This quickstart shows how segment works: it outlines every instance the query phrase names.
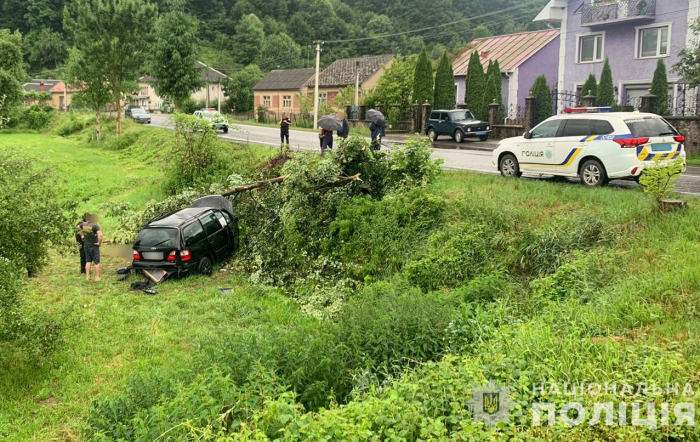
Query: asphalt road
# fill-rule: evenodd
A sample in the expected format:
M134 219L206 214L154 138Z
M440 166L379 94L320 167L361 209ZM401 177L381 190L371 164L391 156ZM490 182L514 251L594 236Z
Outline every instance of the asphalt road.
M473 171L483 173L497 174L491 163L491 149L495 148L496 142L476 142L467 140L464 144L459 145L453 142L438 142L433 150L433 159L444 159L443 168L448 169ZM237 124L235 129L231 128L227 134L220 133L219 138L233 142L279 147L280 143L279 129L261 126ZM292 149L308 151L320 151L318 136L315 132L296 130L290 130L290 145ZM677 190L684 194L700 196L700 167L691 167L677 180ZM152 126L172 129L172 125L167 122L167 116L160 114L152 114ZM390 149L392 145L401 144L405 138L400 136L388 136L382 143ZM637 186L635 182L617 180L611 182L611 186L632 188ZM525 178L549 180L552 176L526 175ZM573 183L577 180L567 180Z

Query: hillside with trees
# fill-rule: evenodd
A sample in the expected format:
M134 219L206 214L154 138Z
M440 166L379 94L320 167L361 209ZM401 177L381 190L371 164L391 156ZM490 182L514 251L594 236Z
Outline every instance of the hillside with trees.
M293 68L311 66L314 55L311 43L317 40L326 41L322 60L324 65L338 58L360 55L391 53L407 55L420 52L424 45L433 60L437 60L445 50L451 52L470 42L474 38L536 28L543 25L532 23L532 19L547 0L436 0L431 3L431 13L426 13L424 3L418 0L399 0L380 3L363 0L193 0L178 1L154 0L160 15L172 12L184 13L195 21L197 31L195 35L198 59L230 75L251 64L256 64L264 71L279 68ZM23 37L23 52L28 74L34 77L63 76L70 49L75 43L71 34L65 29L64 10L72 2L65 0L0 0L0 28L20 32ZM384 38L367 38L415 30L423 31ZM143 23L144 30L153 29L154 23Z

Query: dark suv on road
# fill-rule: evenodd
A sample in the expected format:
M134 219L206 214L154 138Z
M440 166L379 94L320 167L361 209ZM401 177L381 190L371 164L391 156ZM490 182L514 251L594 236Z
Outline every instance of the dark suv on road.
M207 275L211 275L213 264L230 256L238 248L238 220L226 210L208 207L196 207L182 210L150 221L139 233L133 246L133 268L139 270L163 269L169 274L186 274L194 271Z
M472 113L466 109L458 109L454 110L433 110L426 122L426 135L433 141L437 140L440 135L448 135L454 139L457 143L462 143L466 137L477 137L482 141L486 141L491 131L488 123L475 119Z

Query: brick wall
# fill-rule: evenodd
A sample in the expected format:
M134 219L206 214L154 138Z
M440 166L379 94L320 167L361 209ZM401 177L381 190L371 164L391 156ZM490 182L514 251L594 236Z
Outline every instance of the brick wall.
M700 117L664 117L667 121L677 129L680 133L686 137L685 149L688 154L700 154Z

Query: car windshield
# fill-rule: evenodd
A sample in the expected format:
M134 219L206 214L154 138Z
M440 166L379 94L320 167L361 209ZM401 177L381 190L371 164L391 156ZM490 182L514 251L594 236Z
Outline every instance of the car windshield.
M151 247L176 248L177 246L178 231L176 229L168 228L148 228L141 231L137 237L134 246L143 248L146 247Z
M467 111L460 111L450 112L450 119L453 121L474 120L475 119L473 115L470 111L466 110Z
M676 136L679 134L671 125L661 118L647 117L648 118L643 118L628 120L625 121L633 137L637 138L642 137Z
M134 115L142 115L146 114L146 111L142 109L139 108L135 108L131 110L131 113Z
M210 119L221 117L221 114L217 112L207 111L203 111L202 113L203 117Z

